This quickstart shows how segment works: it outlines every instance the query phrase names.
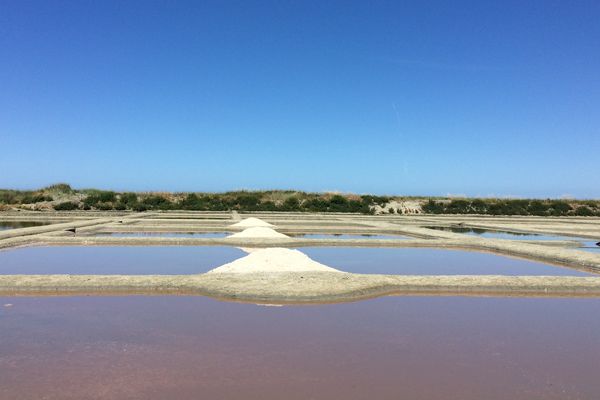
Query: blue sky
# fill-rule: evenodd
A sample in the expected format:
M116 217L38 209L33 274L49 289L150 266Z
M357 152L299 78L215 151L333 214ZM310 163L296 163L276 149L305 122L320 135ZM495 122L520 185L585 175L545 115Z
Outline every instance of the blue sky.
M0 187L32 188L63 181L76 186L122 190L219 191L234 189L293 188L314 191L337 190L346 192L418 195L444 195L448 194L550 197L600 198L600 1L411 1L118 1L42 1L0 0Z

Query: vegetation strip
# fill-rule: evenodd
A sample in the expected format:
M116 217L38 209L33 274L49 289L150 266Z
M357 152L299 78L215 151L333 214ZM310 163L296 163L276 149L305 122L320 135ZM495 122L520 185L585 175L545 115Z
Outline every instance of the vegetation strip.
M69 184L57 184L36 190L23 191L6 189L0 189L0 211L15 208L22 208L34 210L47 210L52 209L58 211L91 210L145 211L150 210L246 211L361 213L366 214L382 213L387 214L457 214L541 216L600 216L600 200L530 199L466 198L439 198L403 196L381 196L331 193L310 193L299 191L234 191L222 193L169 193L165 192L149 193L119 192L94 189L73 189Z

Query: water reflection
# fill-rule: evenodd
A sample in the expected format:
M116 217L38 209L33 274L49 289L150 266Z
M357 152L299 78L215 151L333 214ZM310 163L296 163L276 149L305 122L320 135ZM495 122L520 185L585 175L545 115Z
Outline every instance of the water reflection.
M49 225L51 224L63 222L65 221L44 222L22 221L0 221L0 230L15 229L40 226Z
M597 372L600 368L600 347L597 342L600 323L600 301L588 299L440 298L384 298L356 303L303 307L261 307L188 297L83 297L79 298L0 298L0 314L3 329L0 344L0 395L7 399L70 398L127 399L288 399L394 399L402 398L475 400L484 399L597 399L600 395ZM9 308L1 307L5 303L14 304Z
M126 237L163 237L186 238L223 238L230 234L227 232L98 232L91 235L96 236Z
M432 275L551 275L590 276L593 274L564 267L553 266L539 262L506 257L492 254L462 251L424 248L364 248L342 247L315 247L300 249L316 261L347 272L381 274Z
M297 234L289 236L310 239L349 239L347 240L358 239L409 239L405 236L397 235L385 235L363 234Z
M66 246L64 247L32 247L0 252L0 274L191 274L202 273L242 257L254 250L250 248L239 248L224 246L97 246L88 247ZM364 248L342 247L309 247L298 249L303 253L318 262L342 271L358 273L428 275L469 275L473 274L496 275L560 275L585 276L590 274L572 269L553 266L537 262L511 258L486 253L422 248Z

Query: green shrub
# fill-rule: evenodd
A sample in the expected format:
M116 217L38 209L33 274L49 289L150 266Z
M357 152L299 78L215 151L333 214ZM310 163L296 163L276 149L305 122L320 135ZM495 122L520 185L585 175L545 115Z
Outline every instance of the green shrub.
M128 192L119 195L119 201L124 204L128 205L132 205L138 202L138 197L136 193Z
M14 204L17 197L15 191L8 190L4 190L0 192L0 203L5 204Z
M283 202L282 207L281 207L283 211L296 211L300 210L300 202L298 198L294 197L289 197Z
M36 195L27 195L22 198L20 202L23 204L30 204L47 201L53 201L53 197L48 195L38 194L34 194Z
M76 203L72 202L64 202L53 206L54 210L59 211L67 211L74 210L78 209L78 205Z
M548 214L548 208L549 208L547 204L545 204L538 200L534 200L529 203L527 210L531 215L544 216Z
M444 206L441 202L437 202L431 199L429 199L427 203L424 205L422 207L423 212L429 214L442 214L444 211Z
M140 204L146 207L146 209L155 209L166 210L173 209L173 204L169 200L164 197L157 195L151 195L141 200L139 204Z
M575 215L580 216L593 216L594 214L594 212L588 207L584 205L579 207L575 210Z
M47 191L57 193L61 193L68 194L73 193L73 190L69 184L63 183L58 183L46 187L40 190L45 191Z
M98 203L97 202L96 207L98 210L106 211L111 210L113 209L113 205L110 203Z
M148 208L143 204L136 204L133 206L133 210L139 212L143 212L148 210Z

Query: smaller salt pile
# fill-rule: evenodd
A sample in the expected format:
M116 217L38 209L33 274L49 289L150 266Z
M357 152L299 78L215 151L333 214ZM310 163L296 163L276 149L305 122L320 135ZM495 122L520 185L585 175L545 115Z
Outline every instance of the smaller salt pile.
M240 232L227 236L227 238L255 238L259 239L270 238L289 238L289 236L276 231L270 228L264 227L253 227L244 230Z
M236 247L240 250L248 254L254 252L261 250L262 250L262 248L258 248L244 247Z
M245 273L268 272L342 272L335 269L319 263L313 260L300 251L283 248L268 248L255 251L230 263L226 264L207 272L210 273Z
M235 228L242 228L263 227L269 227L271 228L276 227L275 226L267 222L257 218L251 217L231 225L230 226L230 227Z

